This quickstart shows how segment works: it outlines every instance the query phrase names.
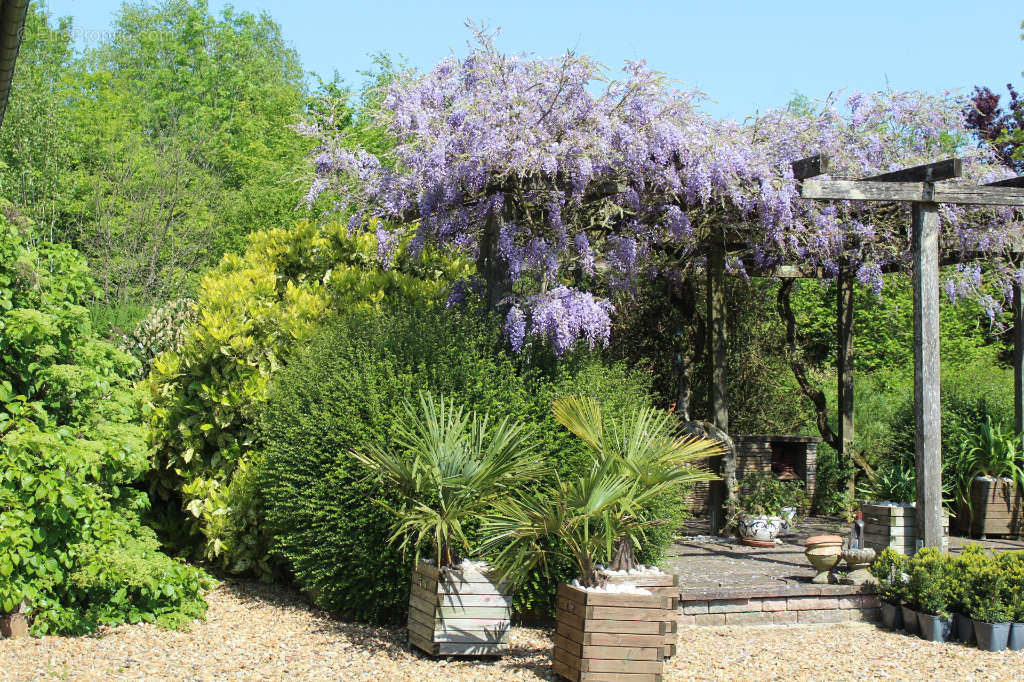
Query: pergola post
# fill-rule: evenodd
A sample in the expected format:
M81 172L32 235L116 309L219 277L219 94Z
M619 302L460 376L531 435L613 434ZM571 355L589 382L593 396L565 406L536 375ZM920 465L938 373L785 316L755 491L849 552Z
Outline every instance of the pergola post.
M918 545L941 548L944 534L942 511L941 456L940 364L939 353L939 302L938 205L930 202L913 202L912 235L914 322L914 395L916 430L915 447L916 465Z
M709 394L713 425L728 433L727 321L727 313L725 291L725 249L714 244L709 251L706 271L707 298L706 305L707 327L707 347L710 369ZM727 497L723 481L714 481L711 486L711 532L716 535L725 527L723 504ZM734 457L728 448L723 457ZM722 471L727 467L723 460Z
M1013 337L1014 391L1014 430L1018 433L1024 432L1024 301L1022 301L1022 288L1020 283L1014 283L1012 289L1013 298L1012 306L1014 326Z
M841 461L851 458L854 435L854 383L853 354L854 310L853 296L854 292L854 276L845 268L840 271L837 281L837 327L838 345L837 366L838 388L837 402L838 410L838 431L840 450L839 455ZM855 485L851 478L850 487Z

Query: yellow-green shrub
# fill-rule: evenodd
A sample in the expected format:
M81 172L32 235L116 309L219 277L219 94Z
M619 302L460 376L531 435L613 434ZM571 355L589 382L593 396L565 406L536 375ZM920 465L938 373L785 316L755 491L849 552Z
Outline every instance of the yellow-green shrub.
M265 576L271 569L264 561L263 542L256 522L254 491L231 481L236 470L249 456L255 441L254 423L257 407L265 400L268 380L334 310L374 310L385 301L425 302L438 300L453 280L467 273L465 262L431 253L414 261L403 246L395 253L390 269L380 267L375 237L370 234L349 235L346 226L336 222L321 226L302 221L289 229L268 230L251 235L245 254L225 256L220 265L201 280L196 324L188 329L179 351L157 356L145 385L148 392L149 440L153 457L152 492L162 502L163 527L171 542L232 572L256 570Z

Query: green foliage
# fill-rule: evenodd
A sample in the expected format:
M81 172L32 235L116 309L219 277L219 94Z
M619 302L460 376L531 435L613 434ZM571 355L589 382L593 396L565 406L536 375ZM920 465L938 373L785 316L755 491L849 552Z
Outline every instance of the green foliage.
M869 568L870 573L878 582L877 593L880 599L894 605L904 604L907 600L908 583L904 577L908 575L909 565L909 557L890 548L886 548L879 555Z
M975 477L986 477L1007 478L1019 486L1024 484L1024 453L1021 448L1022 435L1011 433L998 424L993 424L990 416L986 415L983 421L970 428L960 427L958 434L960 447L948 455L951 462L945 465L943 474L952 473L950 482L955 502L970 513L974 512L971 491Z
M244 255L226 255L220 266L203 277L196 307L197 322L187 327L179 350L158 356L144 385L148 392L148 438L153 453L152 492L161 503L157 512L167 539L180 548L236 574L252 570L266 578L271 574L260 529L238 519L217 517L249 516L257 503L254 490L245 490L231 479L236 469L250 457L256 443L255 420L271 377L334 310L371 311L388 301L427 304L440 298L449 282L465 273L464 263L430 254L414 263L402 248L396 255L391 270L382 270L377 262L375 237L369 235L349 236L346 226L333 222L319 227L305 221L288 230L278 229L254 234ZM230 498L243 503L240 507L225 506Z
M1008 622L1012 616L1011 606L1008 599L1010 586L1007 574L999 563L987 555L979 553L971 562L965 564L967 593L962 600L968 616L976 620L991 623Z
M615 571L636 569L634 546L647 544L646 530L667 521L650 513L650 500L675 492L685 485L715 477L691 466L695 460L721 453L721 444L680 434L678 418L641 404L619 420L605 419L600 403L586 396L567 396L553 402L554 418L587 445L592 467L582 476L563 480L557 476L553 487L527 491L496 501L494 514L484 521L485 551L496 552L494 563L513 583L520 583L541 564L546 570L550 555L572 563L583 586L598 585L597 561L603 557Z
M533 445L543 461L565 478L586 472L591 461L580 442L556 423L549 407L560 395L583 394L599 400L611 416L650 401L644 376L618 365L606 366L587 354L573 355L551 369L523 367L503 350L498 326L486 323L472 314L441 310L420 304L381 314L347 313L332 321L275 377L260 422L265 451L260 482L268 535L273 538L273 550L302 589L312 594L320 605L360 619L397 623L405 612L411 559L388 547L392 518L374 498L398 505L401 499L366 480L362 467L347 452L371 445L393 447L393 425L402 412L402 402L422 389L447 396L474 411L519 423L531 430ZM557 563L549 576L533 574L516 594L518 611L549 614L557 584L573 577L572 566ZM478 544L478 528L464 529L472 547Z
M504 419L491 425L486 415L478 417L475 412L468 413L442 396L437 402L429 392L420 392L418 410L406 400L404 414L397 422L392 436L396 449L384 449L370 442L362 450L350 453L358 462L376 474L376 478L398 491L402 500L401 507L383 506L395 517L390 543L399 543L402 550L415 549L418 561L420 548L429 543L435 567L449 567L458 564L460 552L471 549L465 529L500 497L508 494L515 485L528 484L544 471L530 450L529 435L516 423Z
M949 556L934 548L927 547L919 550L909 561L909 576L907 602L916 610L923 613L948 617L952 599L950 591L951 585L950 580L953 563Z
M138 367L133 359L97 337L81 301L95 290L82 258L67 246L44 243L31 248L33 232L28 224L15 225L0 219L0 595L0 612L27 604L35 633L86 632L108 623L155 621L173 627L204 614L203 591L211 585L204 573L159 553L155 535L139 521L148 504L148 497L134 488L149 466L139 419L139 402L129 379Z
M754 473L743 477L739 482L740 492L734 501L729 504L728 515L734 521L740 515L763 516L761 515L774 516L780 515L783 508L792 507L798 510L808 509L810 501L801 481L782 481L768 473Z
M140 362L141 376L147 375L155 358L165 352L181 352L187 327L198 319L194 301L190 299L177 299L152 308L128 333L122 333L118 341L119 347L133 356Z
M1008 616L1014 623L1024 623L1024 551L1004 551L997 556L996 560L1006 577L1007 587L1005 599L1009 612Z

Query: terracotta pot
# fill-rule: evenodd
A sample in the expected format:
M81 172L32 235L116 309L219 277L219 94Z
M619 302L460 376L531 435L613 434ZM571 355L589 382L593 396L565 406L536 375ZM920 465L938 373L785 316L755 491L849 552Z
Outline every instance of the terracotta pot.
M737 523L741 539L749 539L761 542L773 542L782 530L786 521L780 516L756 516L744 515L739 518Z
M831 571L838 563L842 554L842 539L838 536L831 535L810 537L805 543L805 555L813 566L820 572Z

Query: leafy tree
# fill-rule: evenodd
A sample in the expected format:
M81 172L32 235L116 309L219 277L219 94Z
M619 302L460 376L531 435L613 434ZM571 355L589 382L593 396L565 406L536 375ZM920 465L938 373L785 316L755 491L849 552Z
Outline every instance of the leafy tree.
M135 359L96 337L82 302L95 293L95 285L82 258L68 246L38 239L33 227L5 203L0 218L0 611L8 612L22 605L30 611L34 633L87 632L100 625L147 621L173 626L186 623L206 612L202 594L212 583L203 572L161 554L155 534L139 520L149 505L148 496L137 488L150 464L139 420L139 399L130 379L138 367Z

